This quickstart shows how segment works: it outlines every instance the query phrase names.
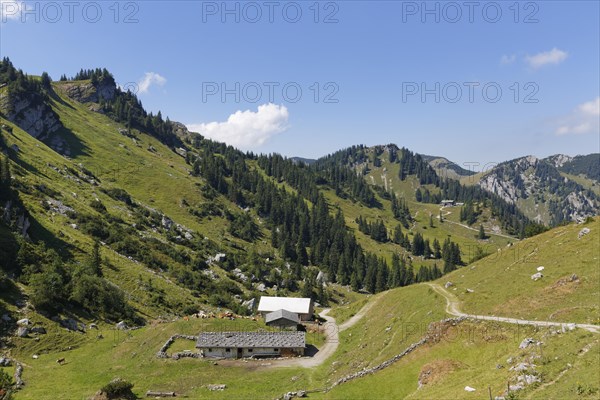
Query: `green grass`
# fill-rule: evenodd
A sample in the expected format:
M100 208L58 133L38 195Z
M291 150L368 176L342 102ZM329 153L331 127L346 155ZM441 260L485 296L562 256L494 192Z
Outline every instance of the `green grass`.
M597 217L593 222L584 225L576 224L560 227L505 248L500 251L469 266L462 268L438 280L441 285L450 280L456 285L451 290L463 303L463 311L475 314L487 314L528 319L549 320L563 322L600 323L600 305L598 301L600 274L598 267L600 258L600 221ZM530 279L539 266L544 266L543 278L537 281ZM578 240L578 232L585 227L591 229L590 233ZM567 282L572 274L576 274L580 279L575 282ZM467 293L466 288L474 290L474 293Z
M509 370L508 358L512 357L515 363L534 357L537 372L546 386L536 391L537 383L519 392L519 398L576 398L571 391L575 381L586 382L593 388L598 388L599 371L590 367L597 365L598 345L584 357L579 357L577 353L587 343L594 341L593 334L580 331L551 336L545 331L539 331L531 327L520 327L504 324L466 322L451 330L439 343L425 345L381 372L340 385L322 397L330 399L365 398L452 399L475 399L488 398L489 387L493 397L503 393L509 380L513 384L518 373ZM437 364L443 364L450 367L446 369L434 369L435 380L418 389L419 373ZM526 337L543 338L544 344L541 351L537 348L519 349L519 343ZM569 362L574 367L557 382L552 383ZM475 387L476 392L470 393L464 390L465 386Z

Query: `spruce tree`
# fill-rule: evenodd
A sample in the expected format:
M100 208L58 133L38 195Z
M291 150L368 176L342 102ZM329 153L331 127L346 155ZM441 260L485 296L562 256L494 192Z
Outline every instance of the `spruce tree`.
M479 228L478 239L482 240L487 238L486 237L486 236L483 225L481 224Z

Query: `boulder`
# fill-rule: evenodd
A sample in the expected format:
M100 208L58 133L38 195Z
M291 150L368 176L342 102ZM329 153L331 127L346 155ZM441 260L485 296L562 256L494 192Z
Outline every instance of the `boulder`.
M31 323L29 319L25 318L17 321L17 325L22 326L27 326Z
M541 382L540 378L534 375L528 374L524 374L526 375L522 375L518 376L518 381L523 383L526 385L530 385L537 382Z
M127 330L128 327L127 324L123 321L120 322L116 324L116 329L121 330Z
M165 229L169 230L171 229L173 225L173 221L169 218L167 216L163 215L161 222L161 224Z
M543 276L544 275L540 272L536 272L538 273L533 274L531 277L532 280L536 281L542 278Z
M12 360L8 358L2 357L0 357L0 367L10 367L12 364Z
M65 328L72 331L76 331L80 329L79 328L77 321L71 318L67 318L69 319L62 320L61 319L60 324Z
M469 386L465 386L464 390L468 392L472 392L476 391L476 389Z
M209 384L206 386L208 390L213 391L222 391L226 389L226 384Z
M242 301L242 306L246 307L249 310L253 310L255 303L256 298L251 299L243 302Z
M585 227L583 229L582 228L578 234L578 239L582 239L580 238L586 235L589 234L590 230L589 228Z
M18 328L17 331L16 335L19 337L23 338L28 336L29 331L28 328L22 326Z
M451 282L449 281L445 283L444 287L447 288L454 286L455 285Z
M40 326L36 327L34 327L30 329L30 332L33 333L42 334L46 334L47 332L45 328Z
M538 268L537 266L537 271L540 272L544 270L546 268L543 266L539 266Z
M521 343L519 346L519 349L524 349L528 347L529 345L534 344L537 342L532 338L525 338Z

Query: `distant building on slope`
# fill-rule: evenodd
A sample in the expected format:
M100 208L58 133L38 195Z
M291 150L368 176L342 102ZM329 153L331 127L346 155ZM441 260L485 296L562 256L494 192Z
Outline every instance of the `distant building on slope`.
M258 357L291 357L304 355L305 345L305 332L291 331L285 331L283 332L201 332L197 341L196 347L201 350L204 357L235 358Z
M314 311L314 304L311 298L280 297L262 296L258 306L258 312L262 314L265 318L267 314L280 310L284 310L296 314L301 321L306 321L312 319Z

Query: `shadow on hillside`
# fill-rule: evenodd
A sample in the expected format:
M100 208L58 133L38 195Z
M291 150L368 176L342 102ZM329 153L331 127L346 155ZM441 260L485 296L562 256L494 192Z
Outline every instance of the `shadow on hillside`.
M50 94L50 98L55 102L59 103L64 106L70 108L71 110L75 110L75 107L68 103L63 99L53 90L52 90Z
M60 238L63 232L59 231L56 235L47 229L35 218L30 213L29 217L30 227L28 232L33 241L43 241L46 245L46 247L55 249L62 259L71 259L73 251L77 248Z
M89 155L89 148L80 138L76 136L74 132L67 128L64 127L49 136L44 142L47 145L59 154L73 158L75 157Z

